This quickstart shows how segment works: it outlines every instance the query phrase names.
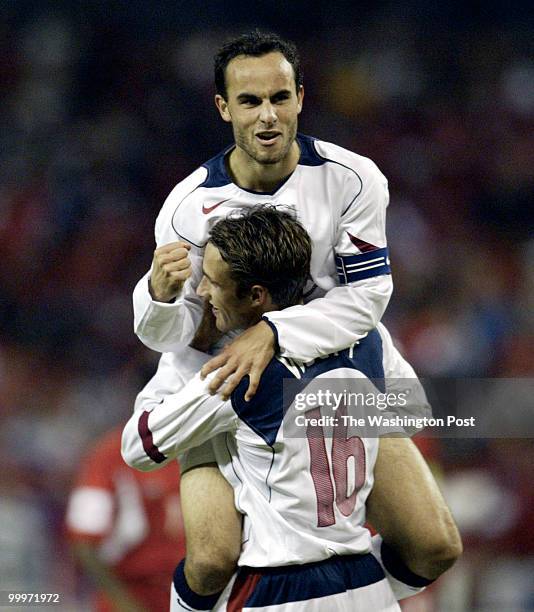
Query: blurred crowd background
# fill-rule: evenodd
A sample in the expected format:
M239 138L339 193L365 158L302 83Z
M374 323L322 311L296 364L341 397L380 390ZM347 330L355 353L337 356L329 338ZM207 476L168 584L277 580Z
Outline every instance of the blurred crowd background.
M301 2L105 2L8 0L0 4L0 588L63 592L68 609L83 609L88 586L81 586L63 536L66 500L84 452L98 435L128 418L136 393L155 369L157 355L144 348L132 332L131 291L151 262L154 219L171 187L233 140L230 129L220 120L213 104L212 54L223 40L254 27L274 30L299 44L307 93L299 130L373 158L389 180L388 238L396 287L384 320L421 377L532 377L534 282L534 16L530 4L493 1L475 4L410 1L405 3ZM467 554L424 610L534 611L534 488L532 484L533 440L435 440L425 449L437 468L464 535ZM502 405L503 414L514 410L514 405Z

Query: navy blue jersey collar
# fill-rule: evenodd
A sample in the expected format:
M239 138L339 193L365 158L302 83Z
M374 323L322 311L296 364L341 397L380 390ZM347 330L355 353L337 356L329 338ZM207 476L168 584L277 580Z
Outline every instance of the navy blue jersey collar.
M319 166L324 164L326 160L318 154L315 148L314 142L316 139L312 137L301 134L297 134L297 141L300 147L301 155L300 153L299 165L312 166Z
M203 167L207 169L208 174L205 180L200 186L210 188L220 187L233 183L226 169L226 156L235 148L235 144L229 146L217 155L205 163ZM325 163L325 159L320 156L316 151L313 143L315 138L298 133L296 139L300 149L300 156L298 165L313 166L318 166ZM285 180L280 183L274 191L270 192L261 192L240 188L247 192L259 195L274 195L289 179L292 175L291 173Z

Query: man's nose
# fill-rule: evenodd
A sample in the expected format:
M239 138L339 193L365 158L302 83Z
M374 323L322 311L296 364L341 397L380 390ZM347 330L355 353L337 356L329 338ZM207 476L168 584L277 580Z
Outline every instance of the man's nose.
M267 125L272 125L277 122L277 117L276 110L274 106L270 101L267 101L262 104L260 116L260 120Z

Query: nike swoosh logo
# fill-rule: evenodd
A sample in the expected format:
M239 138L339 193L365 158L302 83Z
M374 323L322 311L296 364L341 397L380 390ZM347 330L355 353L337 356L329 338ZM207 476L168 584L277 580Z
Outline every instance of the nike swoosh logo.
M230 200L228 199L224 199L226 200L223 200L210 207L206 207L204 204L202 207L202 211L204 214L208 214L222 204Z

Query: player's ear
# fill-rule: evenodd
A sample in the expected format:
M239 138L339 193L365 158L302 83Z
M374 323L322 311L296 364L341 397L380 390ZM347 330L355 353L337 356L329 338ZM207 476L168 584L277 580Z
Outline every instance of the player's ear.
M231 122L231 116L228 109L228 104L224 97L219 94L215 94L215 104L223 120L227 122Z
M268 290L264 286L258 285L253 285L250 291L251 307L263 307L267 305L270 301L270 295Z
M304 95L304 87L305 86L301 85L298 90L297 95L298 104L297 108L297 112L300 114L301 110L302 111Z

